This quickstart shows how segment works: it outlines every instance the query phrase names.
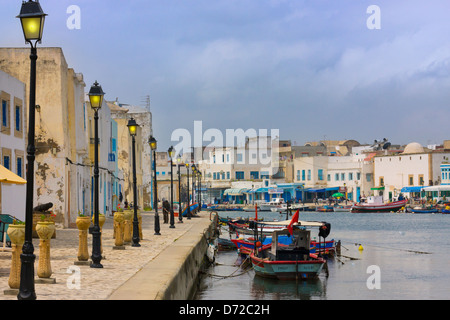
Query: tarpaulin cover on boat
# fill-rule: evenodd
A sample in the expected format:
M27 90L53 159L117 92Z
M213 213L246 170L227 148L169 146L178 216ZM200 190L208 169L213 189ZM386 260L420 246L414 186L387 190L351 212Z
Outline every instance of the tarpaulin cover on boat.
M324 222L310 221L300 221L299 219L298 223L294 223L294 225L301 226L321 227L322 226L326 224ZM286 226L290 224L291 220L284 220L286 221L282 221L264 222L260 223L264 225L281 226L286 225Z

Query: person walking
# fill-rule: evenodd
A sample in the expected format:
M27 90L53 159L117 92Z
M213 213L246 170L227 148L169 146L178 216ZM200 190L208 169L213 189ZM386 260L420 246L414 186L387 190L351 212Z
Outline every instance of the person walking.
M169 219L170 210L171 210L169 202L165 199L163 199L163 217L164 223L168 223Z

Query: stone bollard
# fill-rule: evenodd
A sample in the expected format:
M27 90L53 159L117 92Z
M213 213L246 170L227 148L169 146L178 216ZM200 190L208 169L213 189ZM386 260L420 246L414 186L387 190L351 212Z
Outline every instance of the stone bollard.
M115 212L114 215L114 226L115 242L115 246L112 248L115 250L124 250L125 248L123 239L124 227L124 216L123 212Z
M88 240L87 242L88 230L90 226L91 222L91 221L90 217L82 216L78 216L76 220L76 224L79 231L79 240L78 257L78 261L75 262L75 265L89 265Z
M132 237L132 218L133 214L131 210L124 210L124 236L123 240L125 244L127 244L131 243Z
M50 254L50 242L53 235L55 231L55 223L46 221L42 221L37 223L36 227L36 231L39 237L40 241L39 247L40 249L38 265L37 274L40 279L47 279L44 283L55 283L55 279L50 279L52 274Z
M12 244L12 256L10 272L8 284L11 289L3 291L6 294L17 295L20 287L20 281L21 265L20 256L24 242L25 238L25 225L24 224L20 225L9 225L7 232Z

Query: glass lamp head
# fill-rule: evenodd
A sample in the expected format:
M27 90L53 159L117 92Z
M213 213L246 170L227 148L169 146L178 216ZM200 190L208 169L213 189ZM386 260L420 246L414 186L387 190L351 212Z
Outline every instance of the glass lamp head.
M99 110L102 106L104 95L105 94L102 89L102 87L98 84L97 80L92 87L91 85L91 87L89 93L89 99L91 106L94 110Z
M40 42L42 38L45 18L47 15L43 11L38 1L33 1L23 1L20 14L16 17L20 19L24 35L25 41L30 43L33 41Z

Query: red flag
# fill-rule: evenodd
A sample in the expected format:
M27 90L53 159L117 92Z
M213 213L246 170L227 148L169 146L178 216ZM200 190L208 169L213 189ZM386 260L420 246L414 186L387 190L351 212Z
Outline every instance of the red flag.
M293 235L293 227L294 223L297 223L298 222L299 214L299 209L298 209L292 218L290 223L289 224L287 228L290 234Z

